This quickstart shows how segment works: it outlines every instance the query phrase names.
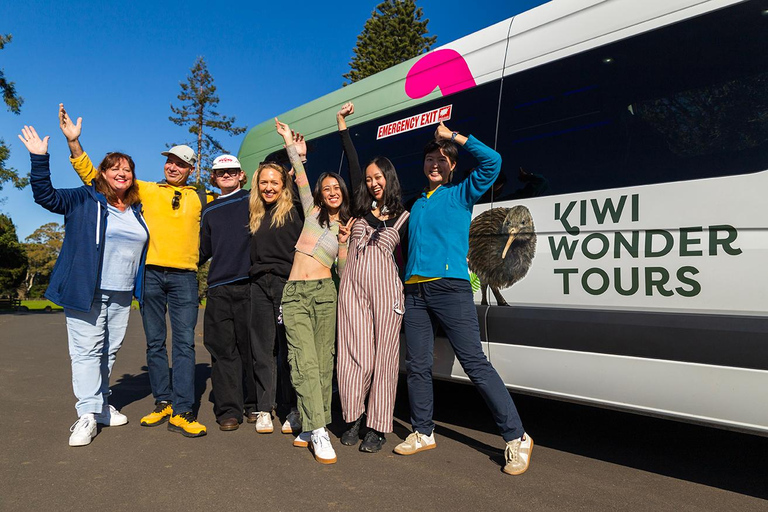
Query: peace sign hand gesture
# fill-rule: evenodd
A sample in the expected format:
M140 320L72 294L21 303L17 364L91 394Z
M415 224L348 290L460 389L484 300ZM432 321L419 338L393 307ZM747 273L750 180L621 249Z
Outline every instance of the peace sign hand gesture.
M354 216L348 220L346 224L339 224L339 232L337 238L339 244L345 244L347 243L351 233L351 227L355 220Z

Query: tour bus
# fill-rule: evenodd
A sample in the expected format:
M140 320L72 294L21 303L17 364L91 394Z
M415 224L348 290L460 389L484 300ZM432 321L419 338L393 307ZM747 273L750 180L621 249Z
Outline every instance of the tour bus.
M765 204L768 193L768 0L553 0L277 116L309 139L308 169L311 184L323 170L348 175L334 116L344 102L354 101L357 112L346 120L362 163L379 154L395 163L408 205L425 187L421 151L442 119L451 130L475 136L502 154L502 176L474 209L473 216L484 232L469 245L473 284L505 266L500 247L509 239L498 220L515 211L528 214L534 226L521 249L527 251L525 272L495 285L485 299L485 282L475 294L484 350L511 391L768 435L768 208ZM267 156L277 157L282 146L271 119L250 130L237 156L250 174ZM434 368L435 378L468 380L439 329ZM462 150L453 181L464 179L477 163Z

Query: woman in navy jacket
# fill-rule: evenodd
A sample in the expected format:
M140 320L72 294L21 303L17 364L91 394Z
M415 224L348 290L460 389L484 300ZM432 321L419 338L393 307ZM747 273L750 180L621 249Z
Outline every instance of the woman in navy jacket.
M74 393L78 399L76 407L80 419L71 427L70 446L88 445L97 432L97 423L113 426L127 424L127 418L108 403L111 370L125 334L133 294L141 300L141 287L149 233L142 218L132 159L123 153L109 153L99 166L99 174L92 185L71 189L55 189L51 182L47 150L49 137L40 139L33 127L25 127L19 137L31 153L31 183L35 202L52 212L65 215L65 236L60 254L54 267L46 294L48 299L64 307L72 368Z

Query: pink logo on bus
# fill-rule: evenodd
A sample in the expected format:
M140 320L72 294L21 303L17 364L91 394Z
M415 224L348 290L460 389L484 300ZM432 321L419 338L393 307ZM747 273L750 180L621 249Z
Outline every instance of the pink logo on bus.
M405 91L408 96L413 99L421 98L431 93L438 86L443 96L455 93L475 86L476 82L464 58L455 50L443 49L429 53L415 63L406 75Z

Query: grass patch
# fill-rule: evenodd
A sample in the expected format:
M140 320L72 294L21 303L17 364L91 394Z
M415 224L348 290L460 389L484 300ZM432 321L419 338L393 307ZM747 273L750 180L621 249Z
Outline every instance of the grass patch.
M48 300L42 299L38 300L23 300L21 303L23 307L27 307L31 311L38 311L45 310L48 306L54 311L63 311L63 308L55 304Z

